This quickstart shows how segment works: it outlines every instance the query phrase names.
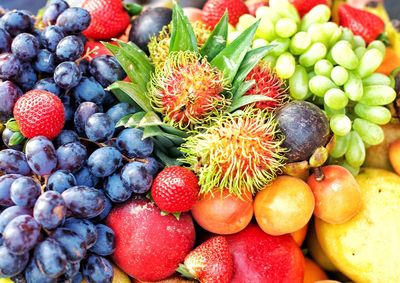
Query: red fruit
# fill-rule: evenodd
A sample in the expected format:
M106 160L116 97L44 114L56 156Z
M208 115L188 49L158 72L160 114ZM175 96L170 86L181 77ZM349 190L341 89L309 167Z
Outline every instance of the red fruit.
M290 2L295 6L300 16L302 17L307 13L314 7L321 4L325 5L329 5L329 4L328 0L291 0Z
M188 169L178 166L173 166L165 169L158 174L152 185L151 194L154 201L160 209L166 212L171 213L184 212L188 211L193 207L197 200L200 189L196 175Z
M266 109L273 110L282 105L282 104L287 97L285 85L283 81L272 71L268 65L264 64L259 64L246 76L246 81L255 80L255 85L247 91L246 95L264 95L272 99L269 101L261 101L256 103L255 106L260 109Z
M184 275L190 275L197 279L202 283L230 283L231 281L233 270L233 265L232 256L230 253L228 243L225 237L221 236L216 236L203 243L195 249L185 258L184 265L180 265L177 271L182 273Z
M50 139L57 137L63 128L65 120L63 104L57 96L49 92L40 90L31 90L18 99L14 107L13 113L22 134L27 138L32 138L36 136L44 136Z
M127 274L141 281L155 281L164 279L172 275L176 269L193 247L195 239L195 231L193 222L190 214L183 213L178 221L173 215L162 216L160 210L151 202L144 200L132 200L112 209L106 220L107 225L114 230L116 247L113 257L114 262Z
M128 13L124 8L122 0L85 0L82 4L82 8L86 9L90 13L91 17L91 22L88 28L83 32L86 37L91 38L95 40L105 40L117 37L123 33L130 23L130 17Z
M203 7L203 20L209 27L214 28L227 9L228 15L229 23L235 26L238 22L239 18L244 14L248 14L249 12L248 8L245 3L241 0L208 0Z
M247 6L251 15L256 16L256 12L258 8L269 5L268 4L268 0L247 0L246 3Z
M85 50L84 54L86 54L89 52L94 51L89 55L87 60L91 61L93 59L99 56L104 55L112 55L110 51L100 42L96 41L88 41L85 46ZM113 44L115 43L111 42L109 43Z
M383 20L379 17L367 11L364 11L350 6L346 4L342 4L339 8L339 18L341 26L349 28L355 35L359 35L363 37L366 42L369 43L377 38L380 34L384 32L385 28L385 24Z
M233 257L234 267L234 273L231 283L245 283L249 282L256 283L303 283L304 271L304 258L300 249L289 234L278 236L272 236L265 233L256 225L251 224L242 231L236 234L226 236L229 244L230 251Z

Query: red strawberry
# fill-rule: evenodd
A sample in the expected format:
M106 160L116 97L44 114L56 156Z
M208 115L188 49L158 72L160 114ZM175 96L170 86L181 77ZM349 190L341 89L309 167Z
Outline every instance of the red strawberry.
M189 211L197 201L198 194L200 189L198 184L198 180L195 174L191 171L185 168L178 166L173 166L165 169L159 173L152 184L151 193L153 199L157 206L162 210L169 213L175 213Z
M82 8L86 9L90 13L91 17L91 22L89 27L84 31L84 35L90 38L97 40L105 40L117 37L123 33L130 23L130 17L128 13L124 8L123 4L121 0L85 0L82 4Z
M203 8L203 21L213 29L227 9L228 13L229 23L233 25L237 24L240 17L244 14L248 14L249 12L248 8L245 3L241 0L208 0L205 4Z
M50 139L55 139L61 131L64 125L65 120L63 104L57 96L49 92L40 90L31 90L18 99L13 110L14 117L18 123L21 133L27 138L32 138L36 136L44 136Z
M232 256L230 253L228 243L225 237L221 236L217 236L208 240L189 253L185 259L184 265L181 264L177 271L182 273L186 277L193 277L197 279L202 283L227 283L231 282L233 271L233 261Z
M88 59L90 61L95 58L102 55L112 55L110 51L100 42L96 41L88 41L85 46L85 50L84 54L88 53L87 52L93 51L95 52L91 53ZM115 43L111 42L109 43L113 44Z
M350 6L346 4L342 4L339 8L339 17L341 26L349 28L355 35L359 35L363 37L366 42L369 43L377 38L380 34L384 32L385 28L385 24L383 20L379 17L369 12L358 9Z
M290 1L296 8L300 16L302 17L307 13L314 7L320 4L326 5L330 5L329 4L328 0L290 0Z

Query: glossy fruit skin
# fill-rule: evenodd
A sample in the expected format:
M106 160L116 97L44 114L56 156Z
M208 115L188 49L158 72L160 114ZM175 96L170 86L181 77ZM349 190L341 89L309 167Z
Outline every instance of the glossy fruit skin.
M62 227L56 229L54 233L51 237L58 243L65 254L67 259L70 261L75 262L79 261L85 258L87 250L87 245L86 247L85 239L81 238L78 234L71 230L67 228L60 228Z
M68 189L63 192L62 196L65 201L66 205L73 216L84 218L86 219L98 216L105 208L105 204L104 195L97 189L84 186L76 186Z
M314 283L320 280L324 280L328 279L327 275L321 267L309 258L305 257L305 262L304 279L304 283Z
M12 36L14 37L20 33L24 32L28 32L32 31L33 27L33 24L31 20L30 16L22 11L18 11L14 10L14 11L7 12L2 18L2 20L4 23L4 27L7 32Z
M29 253L24 253L20 255L16 255L9 252L5 246L0 246L0 276L1 278L14 276L23 271L25 268L29 260Z
M279 176L261 191L257 193L254 202L254 213L258 224L263 231L271 235L281 235L294 232L305 226L309 221L313 214L315 203L314 196L309 186L302 180L294 177L286 176Z
M397 140L390 144L389 148L389 152L388 152L390 163L397 174L400 174L400 139Z
M4 229L9 222L18 216L23 215L32 215L32 210L28 208L24 207L14 206L12 206L7 208L0 213L0 233L2 234L4 230Z
M134 43L147 54L149 54L148 45L151 37L157 35L165 25L167 25L171 22L172 18L172 10L168 8L160 7L148 9L142 13L131 22L132 26L129 35L129 40Z
M85 9L90 13L91 17L91 23L88 28L84 31L84 35L89 38L97 40L104 40L114 38L116 38L125 31L129 24L130 20L129 14L125 11L121 1L115 0L86 0L82 3L81 7Z
M96 227L93 223L88 220L77 218L70 217L65 220L63 227L64 227L74 232L85 241L85 244L88 249L92 247L95 243L97 240L97 232Z
M354 8L347 4L342 4L339 8L339 13L340 25L344 27L348 27L355 35L359 35L363 37L367 44L369 43L377 38L380 34L384 32L385 28L385 23L380 17L369 12Z
M35 136L26 143L25 150L26 158L29 166L35 174L42 176L48 175L55 171L57 164L57 160L56 151L51 141L43 136Z
M12 39L10 35L5 29L1 28L0 29L0 53L9 52L10 52L11 48L10 50Z
M32 172L28 164L25 154L20 151L12 149L5 149L0 151L0 169L1 171L6 173L7 174L15 174L28 175ZM3 177L2 175L0 179Z
M40 38L40 42L42 46L51 52L55 52L58 44L65 36L64 30L60 27L56 26L47 26L41 33Z
M127 164L121 169L121 178L124 185L127 188L132 192L142 194L146 193L150 190L153 181L153 177L146 168L145 163L135 161Z
M64 12L63 11L57 19L56 25L62 27L67 34L77 34L85 30L90 25L91 21L91 17L90 13L86 10L78 7L67 8Z
M129 275L143 281L155 281L164 279L172 275L176 269L193 247L195 238L195 232L193 222L190 214L183 213L178 221L173 215L162 216L160 210L153 204L144 200L132 200L114 208L110 213L106 220L106 225L110 227L115 232L116 249L112 257L115 263L125 272Z
M124 71L121 66L113 56L107 55L103 55L95 58L91 61L89 66L90 74L105 88L116 81L124 79L126 77L126 73Z
M14 181L22 176L18 174L6 174L0 177L0 205L6 207L13 206L14 204L11 198L10 192L11 186Z
M82 41L79 37L75 36L67 36L60 40L61 41L57 44L56 51L57 58L61 61L74 61L80 58L82 54L84 49L84 45Z
M236 233L244 229L250 222L253 216L253 203L251 194L245 195L243 196L243 200L241 200L235 196L230 195L227 190L220 191L216 190L211 194L203 195L193 207L191 211L193 217L201 227L210 232L223 235Z
M91 141L98 142L106 142L110 140L114 135L115 125L112 120L107 114L103 113L95 113L89 117L85 125L85 131L86 135Z
M11 53L2 53L0 56L0 79L5 80L14 79L20 74L22 66L20 60L15 56Z
M58 86L64 89L70 89L78 85L82 75L81 71L76 63L71 61L67 61L60 64L55 68L54 75L53 77Z
M89 117L95 113L99 113L103 111L101 111L101 107L92 102L84 102L79 105L74 114L74 128L78 135L83 136L85 135L85 125Z
M33 67L37 72L50 74L53 73L56 67L56 55L45 49L40 49L42 50L39 50L36 58L32 63Z
M17 100L21 97L23 93L22 92L13 82L9 81L5 81L0 83L0 122L5 123L8 119L12 117L12 114L14 106Z
M71 187L76 186L76 180L73 174L65 170L59 170L55 172L48 178L47 189L56 191L60 193Z
M39 49L39 43L36 37L30 34L26 33L22 33L18 35L17 35L14 39L11 46L11 49L14 55L22 61L29 61L33 59L37 54Z
M19 86L23 91L30 91L37 81L38 77L35 71L32 66L30 62L26 62L21 64L21 74L16 78L14 80Z
M335 165L328 165L321 168L325 178L319 182L316 179L315 174L311 175L308 180L308 183L314 194L315 198L315 207L314 214L319 218L331 224L339 224L344 223L352 218L360 211L362 204L361 190L357 182L351 173L343 167Z
M227 9L228 13L229 23L235 26L238 22L239 18L244 14L248 14L249 12L248 8L245 3L241 0L208 0L203 7L203 20L206 24L212 28L216 25Z
M67 9L69 8L69 6L67 2L63 1L51 1L45 8L45 10L42 17L43 22L47 25L54 25L56 22L59 15Z
M104 282L111 282L114 275L113 269L111 264L108 260L103 257L95 255L91 255L86 259L84 260L83 265L83 274L85 278L89 283Z
M151 193L154 201L161 210L171 213L180 212L185 212L190 210L196 202L200 189L196 175L193 172L186 168L178 166L172 166L165 169L159 173L152 184Z
M117 138L116 143L116 147L125 155L130 158L144 158L150 156L153 151L154 147L153 141L149 138L143 139L143 130L133 128L129 128L122 131Z
M290 233L295 242L297 243L299 247L301 247L307 235L308 229L308 224L306 225L300 229L294 232Z
M80 103L87 101L95 103L99 105L102 104L103 101L106 95L106 93L103 88L94 78L90 77L82 77L82 78L78 85L72 89L72 93L74 96L77 102Z
M65 254L62 250L58 242L51 238L49 238L44 241L40 243L35 247L34 254L34 258L40 270L47 276L55 278L61 275L65 271L67 263L67 259Z
M34 259L31 259L24 273L26 280L27 283L34 283L38 282L45 283L54 283L57 281L53 278L51 278L47 276L43 273L41 272Z
M57 155L58 163L57 168L62 170L66 170L70 172L74 172L80 169L84 164L87 159L87 152L86 147L79 142L70 143L60 146L57 150Z
M103 147L96 150L90 155L87 162L90 172L97 177L106 177L112 175L122 164L122 155L118 150L110 146L106 146L108 147Z
M301 251L290 235L276 236L272 236L265 233L258 227L251 223L246 229L236 234L226 236L229 244L230 251L233 256L234 268L234 273L231 282L236 283L252 282L253 283L273 283L277 282L288 283L302 283L304 274L304 258Z
M45 229L53 229L57 227L62 224L65 218L67 211L67 207L65 202L61 196L61 194L55 191L47 191L41 195L35 205L34 210L34 216L37 222Z
M329 5L328 0L291 0L290 2L295 6L300 16L302 17L307 13L314 7L321 4L324 5Z
M61 131L64 125L64 108L60 99L51 93L44 91L33 90L28 92L17 101L13 110L15 118L23 135L28 138L32 138L36 136L44 136L50 139L55 138Z
M114 252L115 248L115 235L112 229L102 224L98 224L96 225L97 235L97 239L96 243L92 246L90 250L91 252L101 256L108 256L112 254Z

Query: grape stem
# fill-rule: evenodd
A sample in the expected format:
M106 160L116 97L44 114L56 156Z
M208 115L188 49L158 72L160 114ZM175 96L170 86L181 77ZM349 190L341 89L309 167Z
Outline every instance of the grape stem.
M74 62L79 65L80 62L85 59L88 58L92 59L91 55L97 55L98 53L99 48L100 47L96 46L92 49L88 48L85 53L84 56L81 57Z
M315 178L317 182L320 182L324 180L325 176L321 168L322 167L315 167L317 168L313 168L314 174L315 174Z

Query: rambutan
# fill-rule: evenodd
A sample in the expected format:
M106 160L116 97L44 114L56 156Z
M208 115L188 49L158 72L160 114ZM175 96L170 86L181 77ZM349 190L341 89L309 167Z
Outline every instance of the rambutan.
M242 197L247 192L255 193L269 183L283 167L285 149L281 146L284 138L278 130L277 123L271 113L267 111L247 107L246 109L238 111L232 114L226 113L210 119L210 125L197 128L198 132L188 137L181 147L184 156L181 161L190 165L193 170L198 174L201 193L209 193L217 188L221 190L225 188L232 194Z
M206 58L202 58L196 52L188 51L179 51L170 53L162 69L155 73L148 85L148 89L153 107L157 111L163 115L165 122L181 129L191 129L195 125L202 124L206 120L214 113L227 105L229 101L223 92L228 90L228 86L222 71L214 67L208 62Z
M245 80L247 81L254 80L255 84L249 89L245 95L262 95L271 98L271 100L257 102L253 105L257 108L262 109L266 109L272 111L278 108L284 104L288 99L288 95L287 88L283 80L281 80L270 66L270 65L262 61L253 68L247 76Z
M172 24L169 24L162 29L157 36L153 36L150 40L148 46L151 60L157 70L160 70L163 66L165 62L169 52ZM203 23L199 21L192 24L193 30L195 34L196 39L199 49L203 46L211 34L211 30Z

